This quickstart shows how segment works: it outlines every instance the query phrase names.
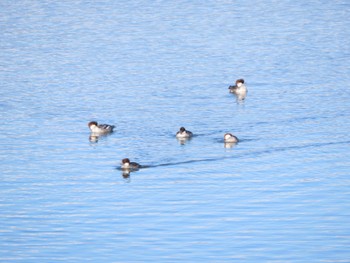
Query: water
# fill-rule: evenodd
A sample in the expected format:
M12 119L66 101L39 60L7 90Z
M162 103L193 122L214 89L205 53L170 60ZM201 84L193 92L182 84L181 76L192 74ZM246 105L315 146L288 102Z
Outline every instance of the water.
M349 117L350 103L349 84L350 32L349 5L347 1L310 1L306 3L285 0L266 3L249 1L170 2L160 1L88 1L80 2L20 1L2 1L0 10L0 82L0 108L2 123L0 137L1 176L0 193L0 262L302 262L350 262L350 242ZM93 143L89 141L87 123L92 120L117 125L116 132ZM238 78L245 78L249 97L243 102L237 102L227 88ZM121 159L127 157L149 167L124 177L118 168ZM193 139L181 145L173 136L182 125L195 134ZM241 142L231 148L224 148L223 135L227 132L234 133Z

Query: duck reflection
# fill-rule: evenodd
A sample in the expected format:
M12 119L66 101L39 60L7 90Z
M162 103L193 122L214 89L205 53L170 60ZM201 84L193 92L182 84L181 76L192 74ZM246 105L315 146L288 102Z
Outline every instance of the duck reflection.
M130 176L130 171L122 171L122 176L125 181L125 182L129 183L131 181Z
M224 145L225 148L228 149L235 147L237 143L231 142L225 142Z
M92 134L90 134L89 139L90 142L93 143L97 143L99 139L99 136Z
M192 138L191 137L189 138L177 138L177 140L181 145L185 145L187 142L191 141Z
M98 143L99 140L103 138L105 138L111 135L112 134L101 134L92 132L91 134L90 132L89 139L90 143Z

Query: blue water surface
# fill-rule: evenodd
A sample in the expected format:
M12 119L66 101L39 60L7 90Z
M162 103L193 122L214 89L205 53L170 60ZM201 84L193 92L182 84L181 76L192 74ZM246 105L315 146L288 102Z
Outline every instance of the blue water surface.
M0 2L0 159L0 262L336 262L350 262L350 153L349 149L350 83L350 3L344 0L299 2L287 0L266 2L249 0L239 1L5 1ZM87 123L92 120L117 126L113 134L90 141ZM227 89L239 78L244 78L249 91L246 100L238 101ZM149 167L124 175L119 169L121 159L127 157ZM193 132L195 137L185 142L178 141L174 135L182 125ZM241 141L236 145L224 145L223 136L227 131L235 134Z

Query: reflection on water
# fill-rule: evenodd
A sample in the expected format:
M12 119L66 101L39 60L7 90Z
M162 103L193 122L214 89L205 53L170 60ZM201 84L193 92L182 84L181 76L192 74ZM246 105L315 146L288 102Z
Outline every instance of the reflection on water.
M89 137L89 141L92 143L96 143L98 142L100 138L105 138L112 135L114 133L104 134L94 133L90 133Z
M123 170L122 173L122 177L124 178L125 182L130 183L131 180L130 175L131 171L127 170Z
M184 145L192 140L192 137L188 138L176 138L180 145Z
M234 148L232 147L236 146L237 143L233 142L224 142L224 147L227 148Z
M89 137L89 141L93 143L97 143L99 138L99 136L91 134Z

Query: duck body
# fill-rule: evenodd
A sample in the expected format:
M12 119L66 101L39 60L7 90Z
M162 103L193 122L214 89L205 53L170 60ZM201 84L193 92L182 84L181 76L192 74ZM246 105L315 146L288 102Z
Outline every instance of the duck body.
M105 134L112 133L115 127L114 125L104 124L98 124L97 122L93 121L88 123L88 127L89 127L91 132L95 134Z
M237 79L236 82L235 86L229 86L229 92L234 94L237 95L238 98L244 100L247 95L247 88L244 84L244 79Z
M125 159L122 159L121 165L121 169L124 170L137 170L141 168L141 165L135 162L129 162L131 161L127 158L123 158Z
M193 133L192 132L187 130L183 127L182 126L176 134L176 138L182 139L189 138L193 136Z
M237 137L234 135L230 133L226 133L224 136L224 142L227 143L237 143L239 141Z

